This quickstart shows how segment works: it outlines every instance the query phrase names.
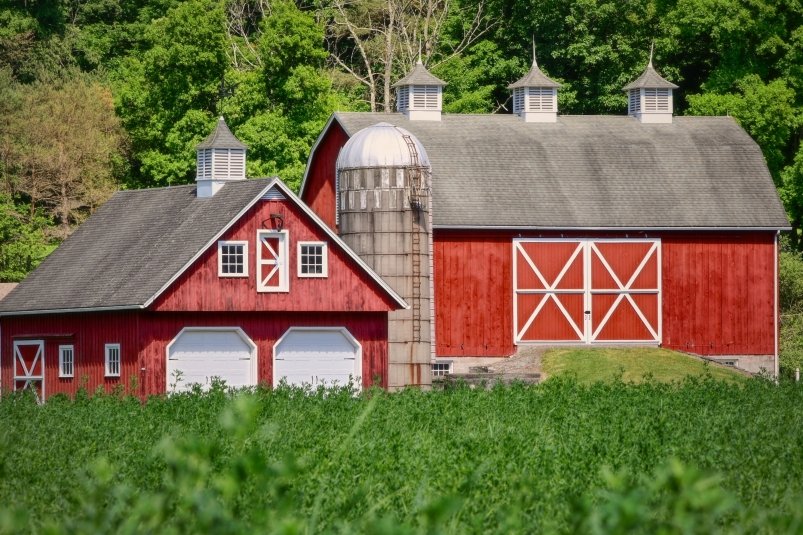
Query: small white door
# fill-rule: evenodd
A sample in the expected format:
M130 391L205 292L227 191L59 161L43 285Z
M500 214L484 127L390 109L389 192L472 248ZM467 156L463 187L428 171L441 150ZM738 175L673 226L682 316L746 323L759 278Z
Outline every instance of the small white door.
M296 327L289 329L274 346L274 355L273 378L275 387L283 378L288 384L299 386L308 384L314 386L322 384L329 386L348 384L350 379L358 389L361 384L362 365L361 346L345 328L314 328Z
M256 386L256 346L240 328L185 328L167 347L167 388L169 392L188 390L195 382L208 389L214 377L224 380L228 387Z

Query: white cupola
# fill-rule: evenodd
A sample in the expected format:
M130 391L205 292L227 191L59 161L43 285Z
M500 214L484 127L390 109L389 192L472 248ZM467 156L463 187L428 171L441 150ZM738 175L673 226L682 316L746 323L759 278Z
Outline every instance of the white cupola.
M659 75L653 67L651 51L648 65L642 74L634 81L622 88L628 95L628 115L636 118L643 123L671 123L673 115L673 90L679 87Z
M446 83L433 75L425 68L420 57L412 71L392 86L396 89L396 97L397 111L404 114L410 121L440 121L442 110L442 90Z
M213 132L202 142L196 147L197 155L196 181L197 185L197 197L211 197L228 182L245 180L245 159L247 146L238 140L229 129L221 115Z
M540 69L537 64L534 47L533 49L533 60L531 68L527 74L519 80L507 87L513 91L513 113L519 116L526 122L557 122L557 90L561 85L547 77Z

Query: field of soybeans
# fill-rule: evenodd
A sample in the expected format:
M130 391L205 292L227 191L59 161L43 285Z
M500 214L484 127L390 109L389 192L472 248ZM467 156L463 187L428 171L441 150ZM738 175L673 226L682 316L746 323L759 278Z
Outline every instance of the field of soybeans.
M638 385L617 381L582 386L571 379L555 378L535 386L499 386L486 390L459 386L431 392L412 390L391 394L379 391L267 389L233 393L219 385L211 391L152 398L145 403L126 396L81 394L74 400L55 397L42 406L26 395L5 393L0 400L0 533L437 533L803 533L803 385L754 379L736 385L707 377L669 384L649 380Z

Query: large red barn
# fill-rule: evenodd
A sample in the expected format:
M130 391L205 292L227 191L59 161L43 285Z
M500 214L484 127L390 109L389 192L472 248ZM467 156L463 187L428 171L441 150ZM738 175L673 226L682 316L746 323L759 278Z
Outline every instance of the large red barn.
M284 377L290 384L359 381L358 386L387 385L387 312L406 307L406 303L327 227L278 179L243 180L245 149L222 122L199 150L198 185L118 192L0 303L2 338L0 342L0 371L3 391L32 387L44 398L57 393L74 394L79 387L113 389L144 395L184 389L195 382L207 386L217 375L231 386L275 384Z
M398 113L335 113L312 150L301 192L302 199L376 269L382 277L393 271L362 245L351 212L368 212L376 218L394 187L403 187L393 179L420 166L432 192L425 207L410 198L405 207L416 206L428 216L432 264L429 280L433 299L431 352L426 356L390 349L391 386L428 381L428 375L417 370L433 363L443 373L462 357L506 357L528 344L639 344L659 346L702 355L752 371L777 372L778 338L778 234L790 227L759 147L731 117L672 117L672 93L676 86L661 78L650 64L639 79L624 88L629 97L629 116L558 116L557 85L536 66L512 86L514 114L458 115L441 113L442 83L419 63L410 75L396 84ZM415 311L419 298L402 285L395 286ZM390 338L394 338L393 318L408 311L391 313Z

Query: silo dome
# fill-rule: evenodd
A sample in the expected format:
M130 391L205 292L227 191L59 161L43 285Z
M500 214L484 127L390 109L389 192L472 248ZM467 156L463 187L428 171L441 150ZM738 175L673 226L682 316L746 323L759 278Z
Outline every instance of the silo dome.
M340 151L336 164L337 170L384 167L388 168L423 167L431 167L426 151L421 143L415 136L405 129L386 122L382 122L362 129L350 138Z

